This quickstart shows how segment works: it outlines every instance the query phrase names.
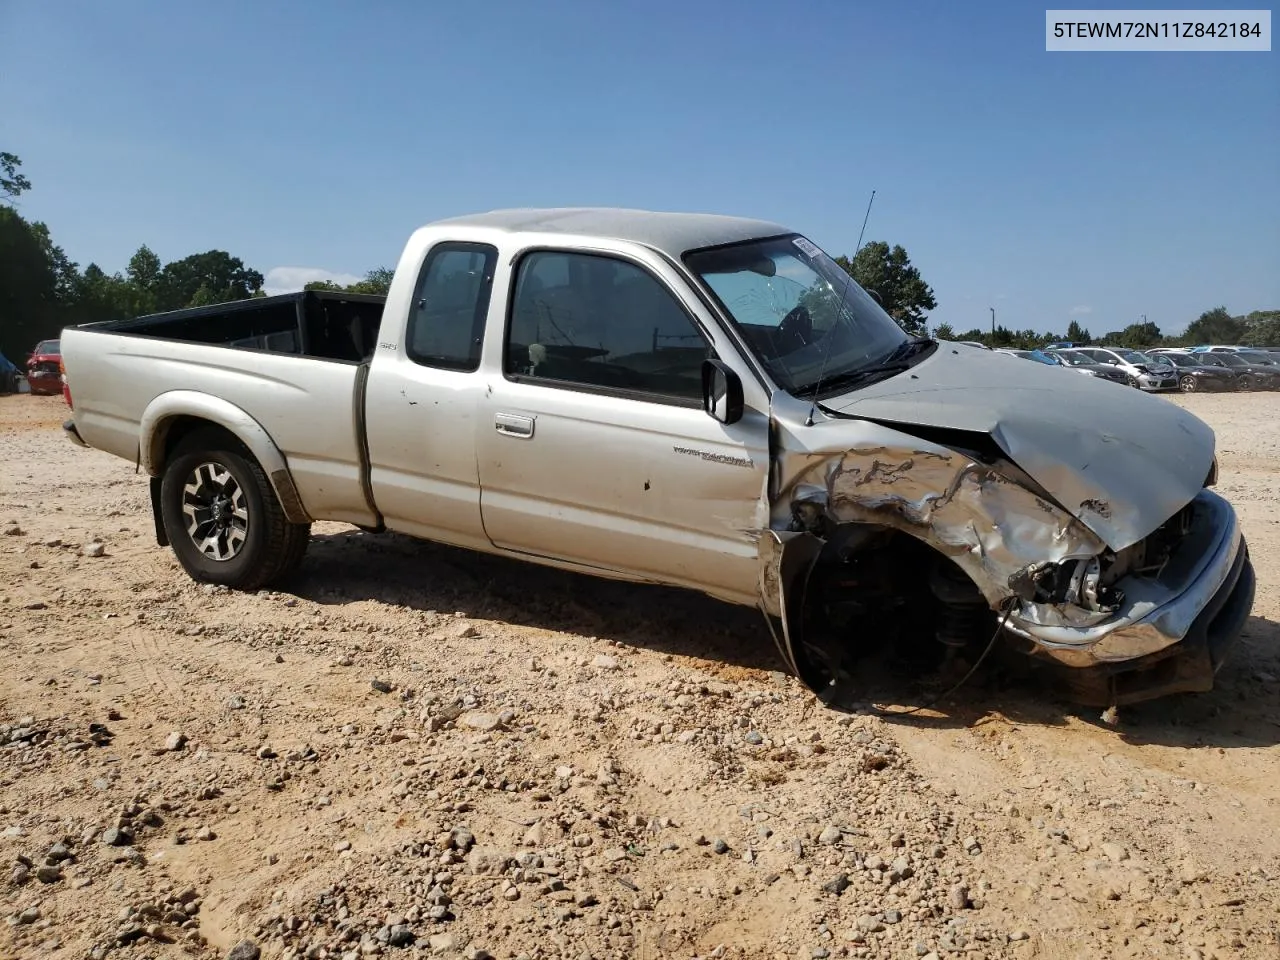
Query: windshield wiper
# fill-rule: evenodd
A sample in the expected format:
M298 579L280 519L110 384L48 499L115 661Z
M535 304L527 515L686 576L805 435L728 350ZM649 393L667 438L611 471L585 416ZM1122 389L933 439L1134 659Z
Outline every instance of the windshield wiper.
M912 359L938 342L931 337L916 337L904 341L874 364L827 376L820 382L824 393L835 387L847 387L863 383L870 379L904 371L913 367ZM812 384L798 389L797 393L814 389Z

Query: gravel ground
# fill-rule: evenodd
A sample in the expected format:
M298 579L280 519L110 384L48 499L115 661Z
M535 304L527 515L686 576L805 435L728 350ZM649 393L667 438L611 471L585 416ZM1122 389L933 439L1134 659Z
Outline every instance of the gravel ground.
M66 412L60 398L0 396L0 916L0 957L414 958L919 957L1280 957L1280 598L1272 587L1280 560L1280 395L1175 396L1218 430L1222 492L1239 507L1258 571L1260 591L1245 637L1214 691L1123 710L1115 727L1028 684L981 677L930 713L905 719L827 711L784 674L756 613L675 591L605 582L333 524L319 524L301 575L288 591L242 595L192 583L153 539L145 480L123 461L67 444L57 427Z

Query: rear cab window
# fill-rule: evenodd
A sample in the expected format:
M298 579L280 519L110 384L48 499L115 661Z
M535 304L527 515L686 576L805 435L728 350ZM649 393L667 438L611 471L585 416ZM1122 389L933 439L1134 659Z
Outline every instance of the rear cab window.
M426 366L474 373L480 365L481 348L498 254L496 247L483 243L445 242L436 245L429 251L419 274L406 330L406 353L413 362Z

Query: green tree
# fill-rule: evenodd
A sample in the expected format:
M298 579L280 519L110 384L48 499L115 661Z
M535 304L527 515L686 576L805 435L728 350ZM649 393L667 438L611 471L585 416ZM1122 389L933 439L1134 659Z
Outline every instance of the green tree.
M1249 343L1259 346L1280 346L1280 309L1271 311L1256 311L1252 312L1244 318L1247 328L1246 337Z
M363 279L347 287L347 292L354 293L387 296L394 272L391 268L380 267L369 271Z
M1184 338L1187 342L1195 344L1221 344L1226 345L1238 343L1246 331L1246 323L1241 319L1232 317L1222 305L1203 313L1188 325Z
M0 352L20 366L37 341L56 335L61 326L57 293L58 277L44 242L47 232L41 234L12 208L0 204L0 331Z
M938 307L933 291L922 278L918 269L912 265L904 248L900 245L891 246L884 241L872 241L863 246L852 259L842 256L834 261L865 289L875 294L888 314L909 334L920 334L924 332L927 312Z
M388 292L394 273L392 268L380 267L369 271L364 278L351 284L344 286L328 280L322 280L310 281L304 285L304 290L327 291L386 296Z
M954 341L956 338L954 330L950 324L944 322L939 324L934 328L933 335L936 338L941 340Z
M1246 331L1242 339L1251 344L1258 346L1280 346L1280 310L1260 310L1251 312L1242 318L1246 326Z
M167 263L159 273L156 285L157 310L180 309L187 306L226 302L250 298L261 288L264 281L262 274L245 266L241 259L219 250L212 250ZM200 303L195 302L199 293Z
M156 297L159 296L161 267L160 260L145 242L129 259L129 264L124 272L131 286L134 305L134 315L149 314L156 309Z
M0 194L3 194L5 201L11 201L31 188L31 182L17 170L22 165L22 161L14 154L7 152L0 152Z
M1164 340L1163 335L1157 324L1153 322L1147 321L1142 323L1131 324L1119 333L1119 345L1130 348L1139 349L1160 344Z
M1073 320L1069 323L1064 339L1073 343L1080 343L1087 344L1092 342L1093 338L1087 328L1083 328L1077 321Z

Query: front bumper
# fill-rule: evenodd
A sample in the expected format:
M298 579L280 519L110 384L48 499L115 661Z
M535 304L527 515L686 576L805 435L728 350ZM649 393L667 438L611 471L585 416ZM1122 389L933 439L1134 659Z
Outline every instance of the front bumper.
M1207 692L1213 688L1215 677L1248 618L1255 595L1255 575L1246 546L1237 557L1227 579L1195 620L1182 640L1158 652L1132 660L1073 669L1056 662L1051 665L1072 700L1083 705L1102 707L1135 703L1178 693Z
M1157 374L1140 374L1137 378L1141 389L1151 391L1178 389L1178 378L1173 372Z
M1208 691L1229 647L1235 642L1251 610L1256 586L1247 546L1230 503L1206 489L1192 502L1197 511L1196 523L1180 551L1169 561L1163 582L1136 589L1130 586L1124 608L1109 620L1087 628L1050 627L1021 622L1011 617L1006 629L1032 646L1029 652L1062 669L1066 683L1081 702L1109 705L1134 702L1177 692Z

